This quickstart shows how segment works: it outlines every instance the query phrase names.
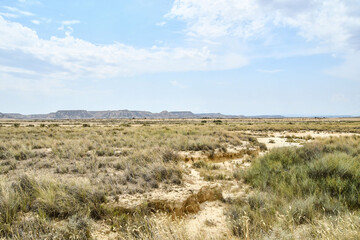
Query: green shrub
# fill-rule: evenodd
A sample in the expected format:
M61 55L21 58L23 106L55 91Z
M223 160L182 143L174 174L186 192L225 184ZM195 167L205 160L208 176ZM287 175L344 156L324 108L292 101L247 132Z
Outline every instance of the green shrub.
M360 146L360 137L350 137L334 138L307 144L300 148L291 147L274 149L262 157L256 159L247 171L235 171L234 178L243 179L255 189L267 195L267 198L258 194L249 196L246 202L241 204L234 204L230 216L234 231L238 236L243 237L248 233L253 239L270 234L269 230L279 224L283 227L295 225L311 224L323 217L340 215L352 211L360 211L360 159L357 153ZM287 218L271 218L274 211ZM257 221L264 221L264 226L259 226ZM264 219L273 219L268 222Z

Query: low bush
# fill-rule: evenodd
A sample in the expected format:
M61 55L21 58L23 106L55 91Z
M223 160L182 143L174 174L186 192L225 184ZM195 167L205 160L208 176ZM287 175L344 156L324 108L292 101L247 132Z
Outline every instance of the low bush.
M246 201L234 203L229 215L232 222L234 231L238 236L254 238L262 238L266 236L270 236L271 230L279 226L287 232L291 232L291 226L308 225L313 225L321 219L343 215L351 211L360 211L360 159L358 152L360 145L360 137L352 137L334 138L307 144L300 148L284 148L274 149L264 156L255 160L249 170L245 171L240 170L236 172L236 177L251 185L257 191L257 195L251 195ZM358 231L360 235L360 227Z
M45 235L55 231L52 227L48 226L49 222L43 222L41 219L53 220L58 219L67 219L67 228L63 229L59 232L63 238L58 239L71 239L71 236L78 236L72 239L89 239L90 235L90 231L88 218L99 219L106 214L102 204L106 201L104 193L98 189L72 184L60 184L54 181L41 181L25 176L24 175L10 185L2 182L0 190L0 237L16 239L37 239L35 236ZM23 236L24 232L31 231L30 224L37 229L31 234L37 234L30 238ZM32 216L38 216L41 218L31 218L30 222L28 218L22 218L20 213L30 214Z

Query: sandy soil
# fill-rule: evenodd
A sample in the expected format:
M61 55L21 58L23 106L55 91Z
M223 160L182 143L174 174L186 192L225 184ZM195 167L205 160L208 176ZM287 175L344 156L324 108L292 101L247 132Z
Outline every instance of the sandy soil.
M214 202L206 202L201 204L201 208L199 212L195 214L188 215L185 220L185 229L190 239L232 239L232 234L225 216L224 213L226 209L226 205L218 200Z
M269 138L258 138L258 141L265 144L267 148L267 149L271 150L270 149L282 147L300 147L302 142L303 143L306 141L296 142L287 142L287 139L285 138L275 137L271 137Z
M302 132L280 132L272 134L273 137L260 137L259 136L258 141L265 144L269 150L274 148L281 147L299 147L303 144L314 139L319 138L337 137L344 136L351 136L355 134L349 133L340 133L320 132L308 131L304 131ZM291 137L292 141L290 141L285 137L287 136Z

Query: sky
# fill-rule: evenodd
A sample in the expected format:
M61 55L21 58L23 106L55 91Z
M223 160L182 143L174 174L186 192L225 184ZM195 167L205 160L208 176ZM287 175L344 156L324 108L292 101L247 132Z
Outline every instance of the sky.
M16 112L25 114L53 112L59 110L118 110L123 109L159 112L163 110L174 111L188 110L197 113L208 112L245 115L277 114L286 115L360 115L360 0L150 0L109 0L105 1L89 0L0 0L0 113Z

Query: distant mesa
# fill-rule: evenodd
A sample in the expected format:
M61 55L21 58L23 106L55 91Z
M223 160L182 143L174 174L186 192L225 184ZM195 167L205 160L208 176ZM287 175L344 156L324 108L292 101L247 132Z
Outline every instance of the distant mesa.
M16 113L0 113L0 118L5 119L70 119L191 119L214 118L245 118L245 116L239 115L226 115L219 113L205 113L195 114L190 111L163 111L159 113L154 113L147 111L134 111L126 110L104 111L98 111L76 110L59 110L59 111L46 114L38 114L24 115Z
M196 114L190 111L167 111L165 110L159 113L154 113L147 111L138 111L130 110L124 109L126 110L114 110L98 111L76 110L59 110L59 111L46 114L37 114L25 115L17 113L0 113L0 119L8 119L31 120L40 119L38 120L75 119L220 119L243 118L275 119L288 118L281 115L255 115L251 116L237 115L226 115L219 113L198 113ZM354 116L346 115L333 115L331 116L299 116L297 117L322 118L351 118Z
M190 119L213 118L243 118L246 116L238 115L225 115L218 113L207 113L195 114L190 111L175 111L171 112L167 111L163 111L159 113L154 113L146 111L114 110L116 111L98 111L76 110L60 110L54 113L42 114L38 114L24 115L16 113L0 113L0 118L7 119Z
M84 110L60 110L62 111L57 111L55 114L55 119L86 119L93 118L93 117L88 111Z
M262 118L260 119L269 118L285 118L284 116L280 115L256 115L254 116L247 116L250 118Z

